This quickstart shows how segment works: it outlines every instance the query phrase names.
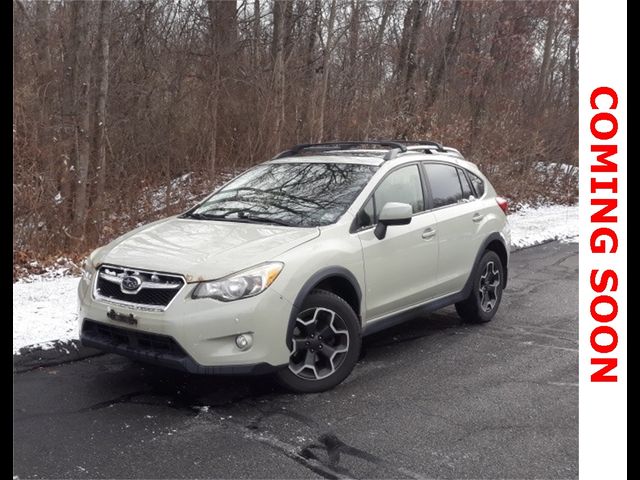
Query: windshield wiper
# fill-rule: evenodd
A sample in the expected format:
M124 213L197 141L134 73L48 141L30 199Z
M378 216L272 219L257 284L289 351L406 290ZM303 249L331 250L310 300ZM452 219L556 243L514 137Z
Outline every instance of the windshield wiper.
M191 218L199 220L216 220L235 221L235 219L226 218L226 214L222 215L211 214L207 213L200 213L194 212L192 213L187 213L181 216L181 218Z
M191 218L199 220L207 218L205 216L199 213L188 212L179 216L179 218Z
M222 214L218 214L198 213L194 212L184 214L181 218L191 218L199 220L219 220L231 222L246 223L259 223L272 224L286 226L296 226L293 224L282 220L256 216L241 215L237 218L231 218L227 217L232 213L239 213L237 212L229 212Z
M284 226L288 226L290 227L295 225L289 222L277 219L273 219L265 217L249 216L238 217L238 221L247 221L251 223L259 223L272 224Z

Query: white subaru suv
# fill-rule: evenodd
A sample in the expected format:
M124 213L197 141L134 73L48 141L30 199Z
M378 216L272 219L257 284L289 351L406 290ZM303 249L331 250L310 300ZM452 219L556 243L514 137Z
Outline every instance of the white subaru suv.
M348 376L359 358L362 337L398 323L416 314L454 304L460 316L468 322L488 322L496 314L507 279L510 237L506 216L507 204L473 163L464 160L459 151L431 142L382 141L378 142L344 142L298 145L236 177L187 212L137 228L90 254L78 289L80 334L83 345L186 371L203 374L255 374L272 372L287 388L299 392L316 392L332 388Z

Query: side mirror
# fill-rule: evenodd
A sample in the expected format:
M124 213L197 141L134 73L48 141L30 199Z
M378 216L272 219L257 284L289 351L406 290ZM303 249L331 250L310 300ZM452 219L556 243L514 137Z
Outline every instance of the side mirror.
M383 207L380 213L377 225L374 230L374 235L379 239L383 239L386 235L387 226L394 225L405 225L411 222L413 211L411 205L405 203L391 202L387 202Z

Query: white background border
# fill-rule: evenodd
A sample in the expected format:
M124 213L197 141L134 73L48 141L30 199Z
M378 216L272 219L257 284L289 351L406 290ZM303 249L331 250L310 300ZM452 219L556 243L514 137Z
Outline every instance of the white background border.
M579 466L581 479L622 479L627 477L627 269L627 80L627 3L619 0L584 0L579 2L580 120L580 181L579 340ZM618 207L615 212L619 218L615 230L620 241L617 254L592 254L590 250L590 235L594 228L590 221L590 216L596 208L590 207L590 164L595 156L590 150L591 143L617 143L618 154L610 157L618 163ZM613 373L618 375L617 383L591 383L590 378L596 367L591 365L592 349L590 343L591 330L599 324L590 317L590 302L596 295L590 287L589 276L593 268L615 270L619 279L618 292L609 293L619 302L618 317L609 323L618 333L619 342L612 354L618 358L618 366ZM590 108L590 93L599 86L611 87L618 93L619 101L617 109L611 111L618 119L618 133L608 142L596 141L590 131L590 122L595 111ZM592 196L606 197L609 192L601 191ZM602 97L599 102L602 106L611 102ZM600 224L609 228L611 224Z

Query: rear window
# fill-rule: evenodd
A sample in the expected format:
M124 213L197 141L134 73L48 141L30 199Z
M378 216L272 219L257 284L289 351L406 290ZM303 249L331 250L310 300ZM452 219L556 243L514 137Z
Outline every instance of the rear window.
M467 173L475 191L476 197L479 198L483 196L485 191L485 187L484 182L481 178L474 174L468 171L467 172Z
M463 199L469 199L472 194L473 196L473 192L472 190L468 180L463 170L462 169L458 169L458 174L460 182L462 187L463 195Z

